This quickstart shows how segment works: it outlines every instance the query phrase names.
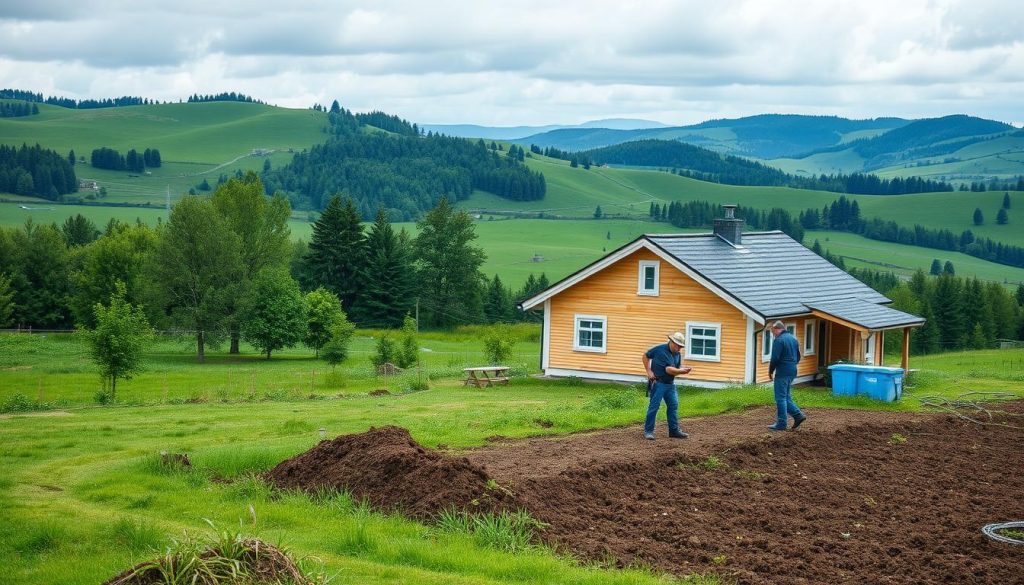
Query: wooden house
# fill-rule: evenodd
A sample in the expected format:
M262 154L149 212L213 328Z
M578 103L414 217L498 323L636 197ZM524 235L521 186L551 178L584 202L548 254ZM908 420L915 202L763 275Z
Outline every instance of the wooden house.
M767 382L772 339L770 324L781 319L799 341L803 353L796 383L812 381L822 367L840 361L881 365L884 336L902 333L902 367L907 368L910 329L924 324L924 319L886 306L891 301L780 231L743 233L743 220L734 218L734 206L726 206L726 218L716 220L713 233L643 235L519 304L522 310L544 310L541 362L544 375L638 382L645 378L640 355L673 331L683 331L687 341L682 360L694 369L685 379L685 384L708 387Z

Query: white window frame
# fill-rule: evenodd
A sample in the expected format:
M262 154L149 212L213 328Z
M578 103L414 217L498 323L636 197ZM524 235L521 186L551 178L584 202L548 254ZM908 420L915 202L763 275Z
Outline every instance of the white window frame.
M659 296L660 288L660 261L643 260L639 262L638 275L638 285L637 294L643 296ZM645 288L645 274L648 267L654 267L654 285L653 289L649 289Z
M806 356L811 356L816 354L817 336L818 321L814 319L804 321L803 355ZM808 347L808 342L810 342L810 347Z
M722 353L722 344L721 323L695 322L685 322L686 335L685 358L688 360L714 362L720 362ZM715 330L716 354L712 356L691 353L693 335L691 331L693 328L710 329Z
M774 340L774 335L770 324L762 331L762 347L761 362L769 362L771 358L771 350ZM791 322L789 323L784 323L786 329L796 337L796 322Z
M573 337L573 350L576 351L598 353L607 353L608 337L607 316L576 314L574 318ZM579 345L580 321L592 321L601 322L602 326L602 338L603 342L601 347L585 346Z

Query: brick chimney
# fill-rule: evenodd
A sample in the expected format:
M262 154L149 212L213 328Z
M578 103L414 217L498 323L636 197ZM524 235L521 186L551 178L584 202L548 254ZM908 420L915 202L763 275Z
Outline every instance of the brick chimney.
M725 212L725 218L716 218L714 221L714 234L719 236L736 246L741 245L742 239L742 233L745 222L741 219L735 218L735 210L738 205L732 204L722 206Z

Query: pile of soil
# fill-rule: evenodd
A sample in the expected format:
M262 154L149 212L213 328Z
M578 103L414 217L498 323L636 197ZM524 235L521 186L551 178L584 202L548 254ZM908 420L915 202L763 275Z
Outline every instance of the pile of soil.
M241 575L232 572L228 566L220 564L211 565L223 569L223 574L199 575L195 585L214 585L244 582L253 585L276 585L282 583L291 583L295 585L314 585L314 581L308 578L297 566L286 553L275 547L257 539L244 539L239 543L244 551L240 559ZM166 556L156 560L142 563L106 581L103 585L156 585L167 583L164 574L166 570L190 560L172 556ZM205 560L220 556L220 551L210 549L201 555Z
M324 441L308 451L279 464L267 474L267 480L281 488L311 491L325 488L350 492L355 498L368 500L375 507L419 518L429 518L444 510L452 508L470 511L489 512L514 507L512 494L493 483L483 468L462 457L449 457L423 447L414 440L406 429L387 425L358 434L340 436L330 441Z
M541 537L557 548L597 561L614 558L619 566L640 564L679 574L715 572L744 583L1021 583L1024 548L990 541L979 531L986 523L1024 518L1024 432L1005 427L976 425L953 416L936 415L916 420L857 425L828 432L809 430L726 443L683 456L678 452L649 450L646 458L578 466L531 478L518 471L516 493L533 516L549 525ZM531 462L507 447L519 470L531 468ZM1003 419L1020 427L1022 418ZM1007 408L1022 413L1021 402ZM597 434L595 449L604 449Z

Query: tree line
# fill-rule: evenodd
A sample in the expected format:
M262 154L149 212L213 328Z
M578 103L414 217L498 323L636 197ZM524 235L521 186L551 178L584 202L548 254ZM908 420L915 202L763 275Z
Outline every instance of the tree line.
M557 158L576 157L599 164L619 164L671 168L675 174L708 182L746 186L778 186L843 193L873 195L893 195L928 192L953 191L953 186L949 183L916 177L884 179L872 174L861 173L821 175L806 177L793 175L767 165L740 157L721 154L712 150L675 141L646 139L575 153L568 153L551 149Z
M977 237L968 229L956 234L950 230L929 228L916 224L912 227L901 226L894 221L875 218L866 220L861 217L858 203L842 197L820 210L811 208L800 213L799 221L807 229L829 229L854 233L871 239L963 253L986 260L1017 267L1024 267L1024 247L1001 243L988 238ZM1008 207L1009 200L1008 193L1004 198L1004 210Z
M65 157L50 149L44 149L38 144L32 147L23 144L20 148L12 146L0 145L0 192L7 192L27 196L34 196L53 201L60 200L64 195L76 192L78 188L78 181L72 166Z
M264 104L264 102L244 94L235 92L221 92L223 93L202 95L198 94L194 94L188 97L187 103L224 102L238 102Z
M679 201L664 204L650 203L649 216L653 219L667 222L676 227L689 228L712 227L715 217L720 217L721 205L701 200L683 202ZM799 221L787 210L779 208L761 210L737 205L734 216L745 221L747 225L758 230L778 230L782 231L797 241L803 241L805 230Z
M0 118L24 117L39 114L39 110L37 105L26 101L20 102L0 102Z
M172 209L168 220L154 227L111 220L102 230L80 214L69 218L62 225L27 222L19 228L0 228L0 328L12 325L48 329L95 328L97 304L107 305L122 286L122 302L142 309L149 324L163 330L186 332L194 336L197 356L202 359L208 346L229 343L231 352L238 352L240 340L247 339L267 354L302 340L312 329L309 319L315 292L321 304L336 305L345 321L371 327L398 327L419 308L420 321L426 327L448 327L463 324L525 319L515 311L514 302L548 285L546 277L530 278L525 289L514 292L480 272L485 254L471 242L476 238L471 218L444 199L420 220L418 236L395 230L382 209L369 229L363 227L353 201L335 196L314 224L311 242L292 242L287 224L292 209L282 195L266 197L259 176L250 173L228 180L207 197L184 196ZM317 350L330 339L322 334Z
M92 150L91 157L91 165L96 168L120 171L144 172L147 167L158 168L162 165L162 159L159 150L154 148L147 148L141 153L134 149L130 149L124 156L117 150L105 147Z
M467 199L474 189L486 190L503 197L518 200L542 199L547 189L543 175L530 170L517 159L500 155L468 140L430 133L424 135L408 133L397 134L367 133L356 115L340 107L328 114L330 138L323 144L313 146L308 152L298 153L287 166L266 172L263 176L268 192L285 191L294 207L306 209L324 209L335 193L344 193L353 199L360 217L372 220L379 208L384 208L392 219L406 221L415 219L438 204L442 197L455 201Z

